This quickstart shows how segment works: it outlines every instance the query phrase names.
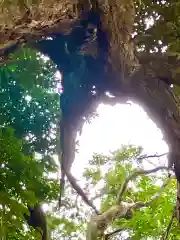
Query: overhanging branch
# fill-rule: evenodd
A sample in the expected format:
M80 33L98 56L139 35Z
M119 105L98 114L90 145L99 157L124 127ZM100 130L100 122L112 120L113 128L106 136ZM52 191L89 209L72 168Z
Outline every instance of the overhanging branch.
M116 235L123 231L125 231L125 229L123 228L119 229L118 229L112 232L105 235L105 240L107 240Z
M69 181L72 186L76 191L82 198L86 204L90 206L96 213L97 214L99 214L99 212L93 203L94 202L89 199L81 188L76 181L76 180L73 175L69 172L66 172L66 175Z
M160 154L148 155L143 155L137 158L137 160L140 160L148 158L159 158L167 155L169 153L162 153L164 154Z
M160 188L160 189L155 195L154 194L150 200L144 203L145 202L139 202L135 203L135 206L134 204L133 208L137 208L146 207L150 205L153 201L160 197L162 192L163 192L164 188L166 188L169 183L174 176L170 176L172 177L168 178L168 180L164 182Z
M127 188L127 186L129 182L130 181L139 176L140 175L145 175L150 174L156 172L160 170L164 170L168 171L169 169L170 168L163 166L162 166L149 170L140 170L136 171L133 173L128 177L127 178L121 188L118 195L117 200L118 205L122 200L123 195Z
M173 210L170 220L165 233L163 237L162 236L162 240L167 240L171 229L172 227L173 221L175 217L176 208L176 206Z
M28 29L15 28L14 30L16 34L16 38L13 40L3 44L0 44L0 63L3 64L9 63L12 60L8 58L8 55L12 53L20 46L25 43L31 43L41 39L44 36L48 36L49 34L58 33L64 35L66 35L70 33L74 27L78 25L81 22L77 19L72 19L64 18L60 19L59 19L53 23L52 24L52 25L36 27ZM13 31L11 34L14 35ZM0 33L0 37L1 39L1 35Z
M151 53L141 52L137 52L136 55L137 59L138 57L139 62L143 67L145 69L149 69L153 70L157 78L159 77L159 79L165 82L169 85L171 85L171 84L180 86L180 75L178 69L179 69L180 61L178 58L177 54L163 53Z

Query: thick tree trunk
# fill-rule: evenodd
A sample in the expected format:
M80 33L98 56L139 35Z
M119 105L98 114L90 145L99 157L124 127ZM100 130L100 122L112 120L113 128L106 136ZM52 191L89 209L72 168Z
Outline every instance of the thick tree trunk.
M134 53L134 47L131 38L135 16L134 0L103 0L99 1L99 9L101 12L102 29L107 33L110 44L108 55L108 62L113 70L112 84L113 82L118 90L114 94L118 96L124 96L139 103L143 106L145 110L163 132L165 139L169 145L170 149L170 164L175 162L177 171L176 175L180 175L180 118L178 102L169 86L158 78L157 69L148 68L146 63L144 67L142 61L140 65ZM59 32L67 32L71 30L73 24L77 23L81 8L87 10L91 7L88 0L60 0L42 0L41 2L37 2L29 6L20 5L5 6L6 0L1 4L0 11L0 55L3 55L10 46L18 42L22 42L29 39L42 35L46 32L51 32L58 29Z
M109 57L109 61L112 65L113 69L118 73L115 81L119 81L119 92L122 94L126 94L128 98L137 101L142 105L149 115L162 130L166 141L169 144L170 150L176 158L170 160L171 163L178 160L178 166L180 160L176 157L180 155L180 119L178 103L170 87L164 82L159 80L156 69L147 68L147 66L138 66L138 61L135 56L134 51L134 47L131 38L135 16L134 4L134 0L125 0L120 2L117 0L113 0L108 3L101 6L100 5L102 17L103 28L108 34L110 42Z

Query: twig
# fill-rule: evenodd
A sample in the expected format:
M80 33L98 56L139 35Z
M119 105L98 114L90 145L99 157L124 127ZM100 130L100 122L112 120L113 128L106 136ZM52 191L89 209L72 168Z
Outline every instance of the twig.
M106 194L106 188L105 186L102 190L101 188L101 191L93 197L92 196L91 201L97 200L96 199L101 197Z
M69 181L72 186L76 191L82 198L85 202L88 205L92 208L93 208L96 213L96 214L100 214L100 213L96 208L91 200L88 199L88 198L84 192L81 188L76 181L76 179L74 177L70 172L66 172L66 175Z
M162 236L162 240L167 240L171 229L172 227L173 221L175 216L176 206L173 210L172 215L171 217L168 225L165 233L163 237Z
M163 186L161 186L159 191L153 196L152 197L150 200L144 203L143 202L139 202L135 203L135 204L133 208L137 208L146 207L150 205L155 199L159 198L162 192L167 185L168 185L170 181L173 177L169 178L168 179L168 180L161 185Z
M157 154L153 155L143 155L137 158L139 160L147 158L159 158L168 154L168 153L169 152L158 155Z
M133 173L128 177L127 178L121 188L118 195L117 201L118 205L122 200L123 195L127 188L127 186L130 180L131 180L139 176L139 175L143 175L150 174L156 172L160 170L164 170L168 171L169 169L169 168L165 166L161 166L150 170L140 170L136 171Z
M125 230L123 227L122 229L118 229L112 232L105 235L105 240L107 240L117 234L120 233L120 232Z

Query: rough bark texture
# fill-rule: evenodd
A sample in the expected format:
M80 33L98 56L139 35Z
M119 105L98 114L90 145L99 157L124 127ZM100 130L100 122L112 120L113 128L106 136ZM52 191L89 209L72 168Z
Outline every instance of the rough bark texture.
M86 236L86 240L101 240L105 239L105 235L104 232L109 224L110 224L116 219L122 218L126 216L129 210L130 211L132 207L133 209L134 204L132 203L122 202L118 205L115 205L108 209L107 211L100 215L92 216L88 225L87 235Z
M179 148L180 130L180 119L178 102L168 85L159 80L159 71L157 74L157 69L151 69L146 66L142 66L138 67L138 61L135 56L133 44L131 40L131 34L133 30L133 26L135 15L134 4L134 0L124 1L113 0L101 6L103 29L107 31L109 35L110 44L109 55L109 59L115 71L119 73L118 77L120 92L125 94L126 92L127 96L139 102L145 109L149 115L163 131L165 139L168 143L172 152L179 156L180 152ZM134 69L136 72L132 77L128 77L133 73ZM178 159L177 156L175 159L171 159L171 163ZM169 78L169 71L167 74Z
M133 31L133 27L135 16L135 12L134 1L130 0L118 1L120 0L114 0L105 2L100 6L102 17L102 24L103 30L107 32L110 44L109 53L109 61L112 65L114 70L119 73L121 73L121 76L124 77L129 75L137 64L137 61L134 54L134 48L133 43L131 40L131 35Z
M176 169L176 176L180 175L180 118L178 101L172 92L172 90L167 84L160 80L159 75L158 65L154 68L149 68L146 61L142 60L140 65L134 53L134 48L131 36L135 15L134 0L99 0L99 8L101 12L102 29L107 32L110 45L108 56L108 60L113 70L114 74L111 81L117 86L116 96L125 96L140 103L149 115L161 129L170 148L170 164L175 163ZM10 5L6 6L4 1L0 8L0 53L2 56L7 47L17 42L22 42L25 40L31 39L35 36L37 37L45 32L51 32L55 28L61 32L70 31L72 25L77 21L82 9L88 10L90 7L89 1L83 0L60 0L43 0L27 6L23 6L19 1L16 6L14 2ZM168 57L166 63L168 64Z

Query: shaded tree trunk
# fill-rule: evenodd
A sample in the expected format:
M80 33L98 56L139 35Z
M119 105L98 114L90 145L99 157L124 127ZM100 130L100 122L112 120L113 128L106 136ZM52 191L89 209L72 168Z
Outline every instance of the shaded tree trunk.
M179 148L180 120L177 102L174 95L168 85L158 79L156 71L143 67L142 61L140 66L138 60L135 56L134 51L134 46L131 37L135 16L134 0L126 0L119 2L118 0L106 1L99 1L99 9L101 13L102 28L108 35L110 46L108 56L108 61L112 67L114 73L112 81L119 87L119 94L138 101L145 109L149 115L162 130L164 134L165 139L174 153L179 156ZM14 44L29 40L35 37L37 38L49 32L58 31L64 33L68 33L77 22L80 15L80 11L83 9L88 11L91 6L87 0L82 0L76 1L72 0L54 1L45 1L38 1L31 5L22 5L20 0L16 6L13 2L11 6L9 3L7 5L5 0L0 7L0 54L2 58L5 51Z
M131 37L135 16L135 8L133 0L110 0L99 0L98 8L101 13L102 30L107 33L110 45L108 55L108 63L107 68L113 69L112 83L118 89L114 93L116 96L133 100L140 104L163 132L164 137L170 148L169 162L171 166L175 162L176 170L176 174L179 179L180 171L180 118L178 102L169 85L160 79L157 73L157 69L148 68L147 65L143 65L143 60L140 65L134 53L135 48ZM0 15L0 54L3 58L7 49L17 43L21 43L35 37L37 38L41 35L57 30L64 33L70 31L73 25L77 23L82 9L89 11L91 6L90 1L82 0L77 1L73 0L55 0L47 1L45 0L29 6L13 5L6 6L5 3L1 4ZM96 2L93 0L92 5Z

